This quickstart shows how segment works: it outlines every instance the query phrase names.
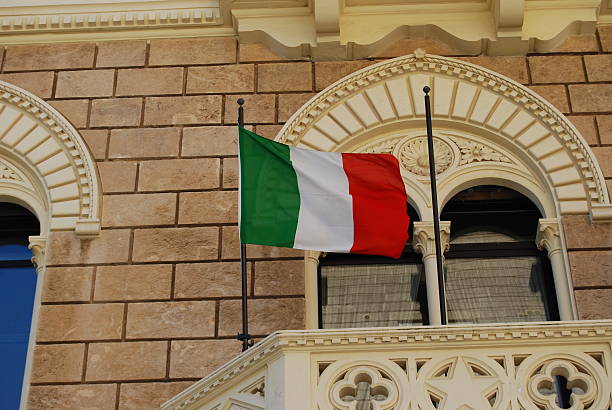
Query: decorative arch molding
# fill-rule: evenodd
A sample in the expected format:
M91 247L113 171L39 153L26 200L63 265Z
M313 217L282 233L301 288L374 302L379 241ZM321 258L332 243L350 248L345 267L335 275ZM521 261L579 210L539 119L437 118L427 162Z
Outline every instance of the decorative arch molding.
M412 54L376 64L356 72L336 82L315 96L290 118L278 135L277 140L292 145L326 151L363 152L393 152L401 162L403 175L414 206L425 220L431 218L428 178L423 166L427 167L427 153L422 142L425 135L423 93L425 84L431 88L433 121L438 159L442 160L437 169L440 200L442 205L461 189L480 184L501 184L520 191L531 198L540 208L545 218L554 218L569 214L590 214L593 221L612 221L612 207L602 172L590 148L578 131L556 108L527 88L506 77L486 69L455 59L425 54L421 49Z
M49 231L60 230L72 230L80 237L90 237L99 234L101 198L100 181L94 161L83 139L73 126L59 113L47 103L19 87L0 81L0 200L14 202L26 207L36 214L41 224L41 235L46 235Z

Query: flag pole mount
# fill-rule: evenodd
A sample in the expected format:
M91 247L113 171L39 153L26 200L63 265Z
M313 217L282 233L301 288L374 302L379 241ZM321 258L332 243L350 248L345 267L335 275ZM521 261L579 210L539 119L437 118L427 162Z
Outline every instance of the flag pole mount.
M440 223L439 218L435 163L432 126L432 121L429 92L432 90L426 85L423 89L425 102L426 120L430 174L432 203L432 209L434 221L434 229L437 271L440 306L441 320L442 325L448 324L447 323L445 288L445 278L442 261L441 243L440 234Z
M254 344L253 340L249 334L248 329L248 305L247 274L246 261L247 263L246 250L246 245L240 241L240 258L241 272L242 300L242 333L237 333L237 340L242 341L242 351L245 351ZM239 105L238 112L238 133L240 128L244 128L244 110L243 106L245 102L243 98L239 98L236 103Z

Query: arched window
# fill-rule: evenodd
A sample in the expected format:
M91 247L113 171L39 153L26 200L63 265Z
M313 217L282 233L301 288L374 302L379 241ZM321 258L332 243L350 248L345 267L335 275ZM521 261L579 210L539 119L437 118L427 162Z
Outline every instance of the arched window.
M558 320L559 316L551 267L545 252L540 251L536 246L536 235L541 214L537 207L526 197L511 189L495 186L480 186L462 191L453 197L443 208L441 220L451 222L450 250L445 254L446 291L448 323L492 323Z
M354 255L329 253L320 259L319 270L319 328L377 327L388 326L406 326L428 324L427 297L425 286L425 279L421 255L416 254L408 242L400 259L363 255ZM408 211L411 221L419 221L419 216L409 204ZM408 233L412 238L412 232Z
M35 294L37 275L31 260L32 254L28 247L28 236L40 234L38 221L30 212L19 206L7 203L0 203L0 358L3 368L0 374L0 382L3 387L3 393L0 399L0 408L7 409L15 409L19 408L20 399L24 377Z

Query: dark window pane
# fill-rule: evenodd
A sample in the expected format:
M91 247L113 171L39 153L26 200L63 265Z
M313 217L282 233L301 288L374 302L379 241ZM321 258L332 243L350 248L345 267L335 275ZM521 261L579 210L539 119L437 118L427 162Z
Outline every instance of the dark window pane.
M539 256L521 256L502 258L468 258L450 259L446 261L448 317L449 323L493 323L535 321L544 321L548 319L546 309L547 290L544 281L544 273Z
M426 307L426 295L422 265L418 264L383 264L379 265L333 265L321 266L321 276L322 328L370 327L415 325L423 323L423 311Z

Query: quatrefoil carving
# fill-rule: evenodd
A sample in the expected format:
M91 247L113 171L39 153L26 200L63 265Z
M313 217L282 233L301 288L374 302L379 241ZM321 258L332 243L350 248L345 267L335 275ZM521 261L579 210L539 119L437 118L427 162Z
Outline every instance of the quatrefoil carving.
M557 410L562 410L556 402L556 395L554 392L555 376L563 376L567 381L567 388L572 390L570 398L571 410L582 410L590 404L596 399L598 390L597 384L592 376L582 371L573 362L562 360L553 360L544 365L540 371L533 376L529 384L529 391L532 398L536 403L548 409Z
M336 381L332 387L330 393L332 403L335 408L345 410L354 410L363 408L363 400L369 401L369 408L373 410L385 410L392 409L399 399L398 385L376 368L368 366L359 366L351 369L345 373L343 377ZM367 388L370 388L365 397L358 397L358 392L363 391L364 383L367 383Z

